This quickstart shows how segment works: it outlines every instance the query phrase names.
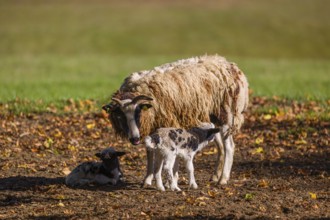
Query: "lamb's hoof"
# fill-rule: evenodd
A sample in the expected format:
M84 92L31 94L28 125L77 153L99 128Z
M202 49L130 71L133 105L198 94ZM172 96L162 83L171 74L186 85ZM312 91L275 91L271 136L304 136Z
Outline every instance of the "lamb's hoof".
M224 185L228 184L228 180L222 179L221 179L220 183L219 181L220 185Z
M179 191L180 193L181 189L178 187L171 187L171 190L174 191Z
M165 188L163 187L157 187L157 189L161 191L165 191Z
M196 189L198 188L198 185L195 183L194 183L190 185L189 188Z

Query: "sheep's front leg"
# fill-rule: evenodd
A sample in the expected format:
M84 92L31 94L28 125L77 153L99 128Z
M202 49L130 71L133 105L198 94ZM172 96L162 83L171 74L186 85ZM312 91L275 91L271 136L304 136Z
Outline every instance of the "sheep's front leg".
M227 125L226 127L223 128L222 135L223 140L224 144L225 152L225 157L223 171L220 181L220 184L227 184L229 180L232 166L233 163L235 146L232 135L227 135L228 129Z
M146 148L147 152L147 173L145 177L143 182L143 186L141 187L144 187L152 185L152 181L154 177L154 150L149 148Z
M225 158L225 152L224 147L220 133L217 133L215 136L215 140L217 148L217 155L216 168L214 173L212 176L211 181L218 183L221 177L223 170Z
M195 180L194 171L193 161L193 157L191 157L186 159L186 167L189 178L189 187L193 187L191 188L196 189L198 188L197 184Z

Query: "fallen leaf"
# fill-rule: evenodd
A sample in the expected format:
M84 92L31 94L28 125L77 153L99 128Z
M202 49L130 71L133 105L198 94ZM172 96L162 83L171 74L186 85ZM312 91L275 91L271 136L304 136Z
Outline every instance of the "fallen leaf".
M262 147L258 147L255 151L255 153L263 153L264 151Z
M95 127L95 123L91 123L86 125L87 129L91 129Z
M219 192L208 190L208 192L207 192L209 196L213 198L218 194L219 194Z
M209 200L209 198L204 196L202 196L197 198L196 197L196 201L200 201Z
M269 114L267 114L263 116L263 119L265 120L269 120L273 117Z
M47 148L50 148L54 142L51 138L47 138L44 142L44 146Z
M264 142L264 138L262 137L258 137L255 141L256 144L258 145Z
M212 147L209 151L203 152L201 153L204 155L213 155L217 153L217 149L213 147L213 149Z
M247 200L252 200L253 198L253 194L248 193L244 195L246 196L244 197L246 201Z
M317 199L317 197L316 193L313 193L309 192L310 198L313 199Z
M265 188L269 187L269 183L265 180L263 179L259 181L258 186L264 188Z
M68 167L66 167L62 169L62 173L65 175L69 175L71 171L70 170Z

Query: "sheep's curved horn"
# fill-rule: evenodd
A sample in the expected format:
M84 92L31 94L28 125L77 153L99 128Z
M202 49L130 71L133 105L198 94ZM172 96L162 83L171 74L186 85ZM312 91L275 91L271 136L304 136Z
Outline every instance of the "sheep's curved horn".
M122 100L116 98L112 98L113 101L117 103L121 106L125 105L124 104L122 101Z
M148 96L142 95L138 95L140 96L135 96L137 97L133 98L132 102L133 104L137 103L137 102L142 100L151 101L154 99Z

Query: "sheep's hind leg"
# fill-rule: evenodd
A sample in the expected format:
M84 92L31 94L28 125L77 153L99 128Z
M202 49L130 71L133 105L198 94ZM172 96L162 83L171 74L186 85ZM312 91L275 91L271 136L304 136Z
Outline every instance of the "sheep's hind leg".
M216 168L214 173L211 178L211 181L217 183L218 183L221 177L223 171L225 158L225 152L224 147L220 133L217 133L215 136L215 140L217 148L217 155Z
M225 161L222 175L220 180L220 184L227 184L229 180L232 166L233 162L235 146L232 135L230 135L224 140L225 152Z
M154 177L154 150L152 149L147 148L147 173L144 179L142 187L152 186L152 181Z

